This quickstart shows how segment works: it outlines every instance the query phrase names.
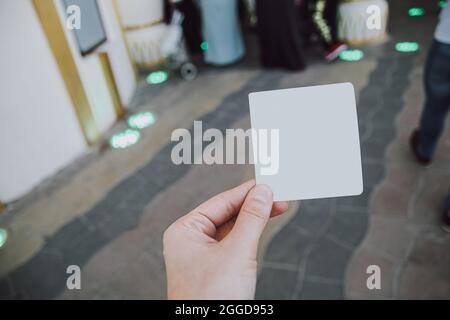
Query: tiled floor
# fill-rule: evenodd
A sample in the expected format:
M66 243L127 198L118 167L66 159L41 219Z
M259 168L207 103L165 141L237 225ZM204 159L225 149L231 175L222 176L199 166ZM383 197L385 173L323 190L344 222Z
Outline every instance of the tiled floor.
M142 81L133 103L133 110L151 110L159 119L154 125L142 131L142 139L137 145L125 150L95 148L70 167L48 181L24 199L10 206L7 213L0 216L0 224L10 231L9 242L0 251L0 298L55 298L64 299L139 298L146 299L165 298L165 274L162 256L162 233L170 223L209 197L252 177L252 169L249 165L196 166L175 166L170 160L172 130L182 127L191 128L193 120L203 120L203 127L228 128L249 128L247 94L252 91L348 81L354 84L357 94L365 189L361 196L292 203L289 214L273 219L264 235L260 250L257 298L301 299L378 298L450 298L450 236L439 228L440 205L450 186L450 120L433 164L425 169L415 164L408 150L408 136L417 123L423 101L422 68L436 19L437 8L433 2L423 0L391 1L390 37L386 43L364 47L365 58L358 62L338 62L328 65L311 56L308 69L300 73L259 69L252 54L239 65L224 69L202 68L198 78L187 83L174 77L164 84L151 87ZM76 264L82 268L82 291L66 291L66 266ZM382 269L381 290L367 290L368 265L377 265ZM396 41L418 41L421 47L418 53L400 53L394 50ZM409 18L406 9L414 5L425 6L427 14L423 17ZM126 125L120 122L113 130L118 130Z

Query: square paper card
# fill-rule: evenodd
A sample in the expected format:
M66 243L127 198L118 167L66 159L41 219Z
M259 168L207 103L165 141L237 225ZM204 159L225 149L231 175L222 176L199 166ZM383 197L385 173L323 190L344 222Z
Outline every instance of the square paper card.
M335 84L249 93L249 100L252 130L252 144L256 183L269 185L273 189L275 201L308 199L360 195L363 190L360 145L354 88L351 83L340 83Z

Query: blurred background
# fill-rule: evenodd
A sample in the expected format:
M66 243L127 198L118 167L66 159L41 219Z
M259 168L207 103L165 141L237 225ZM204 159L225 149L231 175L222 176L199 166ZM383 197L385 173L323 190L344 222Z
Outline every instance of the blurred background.
M424 65L440 12L447 1L427 0L364 0L342 1L320 0L189 0L177 1L148 0L7 0L0 3L1 70L0 79L0 299L164 299L166 295L164 264L162 254L162 233L174 221L210 197L253 177L252 165L174 165L171 160L171 132L178 128L192 129L194 119L203 121L203 128L249 128L248 92L350 81L356 89L365 191L361 196L291 202L288 214L272 219L261 241L256 299L450 299L450 235L441 228L442 205L450 189L450 133L449 118L431 165L424 167L416 162L408 146L411 133L417 127L425 98L423 83ZM69 290L66 285L68 265L81 267L81 290ZM381 269L381 288L369 290L367 268L374 264Z

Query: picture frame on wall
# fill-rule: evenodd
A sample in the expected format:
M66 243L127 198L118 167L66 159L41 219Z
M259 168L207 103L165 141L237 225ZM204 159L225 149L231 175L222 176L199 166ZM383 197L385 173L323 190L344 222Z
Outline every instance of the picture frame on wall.
M75 5L80 8L80 28L74 28L73 30L81 55L85 56L91 53L107 41L107 37L97 0L63 0L66 11L70 6Z

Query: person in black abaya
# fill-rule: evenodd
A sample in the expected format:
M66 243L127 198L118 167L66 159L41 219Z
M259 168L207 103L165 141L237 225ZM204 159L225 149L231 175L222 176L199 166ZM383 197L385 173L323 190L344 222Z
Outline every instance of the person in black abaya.
M302 51L301 38L299 34L298 17L298 9L294 0L256 0L256 13L258 21L257 25L260 47L261 62L264 67L273 68L283 68L293 70L301 70L305 68L305 64Z
M173 1L169 0L164 0L164 10L165 22L169 23L172 15L173 5L185 16L182 23L183 33L188 50L192 54L201 52L202 33L201 28L201 17L200 10L198 6L194 0Z

